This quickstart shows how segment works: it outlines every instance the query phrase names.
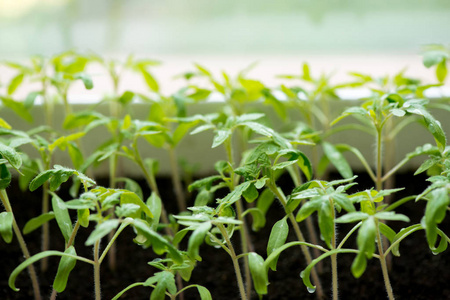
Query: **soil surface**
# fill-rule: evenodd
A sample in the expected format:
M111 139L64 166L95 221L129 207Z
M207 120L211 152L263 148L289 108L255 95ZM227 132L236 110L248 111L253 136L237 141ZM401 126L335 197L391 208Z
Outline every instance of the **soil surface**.
M450 299L450 260L449 249L439 255L433 255L427 245L424 232L420 230L404 240L400 247L401 257L393 257L390 273L390 277L396 299ZM132 242L135 234L128 227L117 240L117 266L115 271L110 270L106 263L102 264L101 280L103 299L111 299L120 291L131 283L144 281L156 271L146 263L157 257L151 249L143 249ZM203 245L199 251L203 259L194 270L190 283L203 285L210 290L214 299L240 299L231 260L223 250ZM316 299L315 294L309 294L298 275L306 265L299 248L293 247L282 253L279 259L276 272L269 272L269 295L263 299ZM340 299L387 299L380 266L377 259L370 260L364 274L358 280L352 277L350 267L355 255L338 255L339 285ZM9 245L0 240L0 299L33 299L27 273L23 272L17 279L17 287L21 288L20 292L14 292L8 286L8 276L23 258L15 238ZM79 261L71 274L66 290L56 299L94 299L93 274L92 266ZM16 182L7 190L20 228L31 218L38 215L41 207L39 193L21 192L16 190ZM265 227L251 236L256 252L265 257L268 238L272 225L284 216L283 207L273 204ZM406 188L395 197L420 194L428 184L423 176L413 176L408 173L396 177L397 186ZM58 258L50 258L50 267L45 273L41 272L37 263L40 284L44 299L48 299L51 292L51 287L58 263ZM411 220L410 225L420 222L424 212L424 200L416 203L412 201L397 209L397 212L406 214ZM92 257L92 248L83 246L91 228L79 232L76 242L77 254L87 257ZM120 299L149 299L151 291L149 287L136 287L124 294ZM327 295L331 299L331 278L329 261L325 259L320 276ZM55 221L51 221L52 236L51 249L60 250L64 248L62 237L57 228ZM24 237L32 254L39 252L40 234L39 230ZM159 184L163 199L174 199L169 179L160 179ZM361 176L356 180L360 183L354 190L362 190L371 184L365 176ZM185 293L184 299L200 299L195 288ZM439 227L449 234L450 222L449 215ZM392 222L388 224L397 231L408 224ZM341 225L338 229L342 238L351 227ZM233 236L233 245L239 250L239 233ZM175 212L174 203L164 203L169 212ZM288 179L282 184L288 193L292 186ZM65 190L58 191L61 198L70 199ZM356 247L355 239L347 241L347 247ZM296 240L291 231L288 241ZM144 188L144 192L147 196L150 192ZM257 295L252 295L251 299L258 299Z

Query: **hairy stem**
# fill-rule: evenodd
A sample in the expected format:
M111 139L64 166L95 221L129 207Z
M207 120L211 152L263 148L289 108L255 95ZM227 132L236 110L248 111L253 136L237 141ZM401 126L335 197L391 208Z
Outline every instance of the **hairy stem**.
M42 239L41 250L43 252L49 250L50 239L49 224L48 222L45 222L42 226L41 241ZM49 211L49 182L47 181L43 183L42 196L42 214L48 213ZM48 257L46 257L41 260L40 268L41 266L41 271L45 272L48 268Z
M385 254L384 254L382 238L380 232L378 224L379 220L376 220L378 249L379 254L379 258L382 270L385 285L389 300L393 300L395 299L393 294L392 285L391 287L388 271Z
M253 246L251 242L247 224L244 217L242 215L244 211L244 207L241 200L238 200L235 205L236 205L237 215L238 219L242 222L240 234L241 240L241 249L243 253L248 253L249 249L253 249ZM252 286L252 280L250 270L248 257L246 256L244 259L245 285L246 294L250 295L251 290ZM234 158L231 137L226 140L224 144L229 162L232 167L234 167ZM234 190L236 183L236 175L232 169L230 176L230 191Z
M239 264L234 248L232 245L227 232L223 225L224 224L217 224L217 226L221 232L222 235L225 239L227 245L230 252L229 253L231 257L233 264L236 276L239 289L241 297L242 300L247 300L246 290L245 289L243 280Z
M337 254L332 254L330 258L331 258L332 276L332 287L333 299L336 300L338 299L338 277L337 258ZM334 221L334 224L332 238L331 242L332 242L331 246L332 250L336 249L336 224ZM332 199L331 198L329 199L332 209L332 219L335 220L335 214L334 203Z
M101 296L100 277L100 267L101 261L99 260L100 246L100 240L97 240L94 245L94 275L95 295L95 300L101 300Z

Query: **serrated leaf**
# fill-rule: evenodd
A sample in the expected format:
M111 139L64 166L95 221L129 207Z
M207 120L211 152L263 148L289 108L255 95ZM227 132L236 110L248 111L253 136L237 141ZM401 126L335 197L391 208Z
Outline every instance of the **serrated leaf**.
M20 154L14 149L1 143L0 144L0 155L9 162L11 166L17 170L21 167L22 163L22 158Z
M215 131L215 135L213 141L212 148L216 148L217 147L223 143L230 137L231 137L232 132L228 129L222 130L223 129Z

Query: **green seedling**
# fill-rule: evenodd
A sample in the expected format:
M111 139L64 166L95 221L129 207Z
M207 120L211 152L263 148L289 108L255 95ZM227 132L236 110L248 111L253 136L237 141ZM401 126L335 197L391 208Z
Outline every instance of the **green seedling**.
M141 244L150 245L159 253L169 252L175 264L180 264L184 261L177 249L152 229L159 222L158 211L158 202L151 199L146 203L134 193L123 189L111 189L100 187L95 187L87 190L96 182L75 170L56 166L54 168L40 174L29 184L33 189L41 185L46 181L50 181L51 186L56 187L68 180L70 176L75 175L82 181L85 191L79 198L65 202L55 194L53 194L53 214L59 226L61 232L66 242L66 248L65 252L55 251L44 251L28 259L14 270L10 277L9 284L12 289L17 290L15 286L15 279L22 270L33 263L48 256L58 256L62 257L53 286L55 292L51 295L54 299L57 292L63 292L66 286L70 272L73 268L77 260L92 264L94 269L95 299L101 299L100 278L100 267L108 252L119 235L127 226L132 225L138 234L136 241ZM85 245L94 247L94 259L88 259L77 255L75 250L74 239L80 227L88 227L91 221L97 225L85 242ZM104 250L100 253L100 240L112 231L116 232ZM73 228L69 212L70 208L77 211L77 220ZM42 220L32 220L28 227L36 228L39 224ZM113 206L115 218L109 212ZM155 216L151 210L156 211Z
M0 143L0 198L5 211L0 214L0 234L6 243L10 243L13 238L13 234L15 234L20 246L23 255L27 260L31 256L22 234L17 224L11 204L6 189L10 184L12 176L8 169L8 165L20 172L19 170L22 164L22 160L20 154L13 148ZM34 299L38 300L42 299L36 271L33 266L29 266L28 269L29 275L31 279L33 289Z
M129 290L138 286L149 287L153 289L149 299L164 300L167 296L171 299L175 299L185 291L192 288L197 289L201 300L212 300L212 296L208 289L202 286L194 284L185 287L181 290L178 291L175 282L175 274L181 274L184 280L189 281L193 269L192 260L188 259L184 260L183 264L175 264L171 258L163 259L158 258L148 263L151 266L159 270L160 271L155 273L144 282L137 282L130 285L116 295L113 299L114 300L118 299Z

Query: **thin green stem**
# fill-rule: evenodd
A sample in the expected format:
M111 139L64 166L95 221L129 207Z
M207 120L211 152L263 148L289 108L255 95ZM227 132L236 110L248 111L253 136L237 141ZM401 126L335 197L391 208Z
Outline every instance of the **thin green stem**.
M381 128L377 128L377 132L376 149L376 183L376 187L377 191L381 191L382 189L383 184L382 177L382 130Z
M230 240L227 232L223 224L216 224L217 228L219 228L220 231L225 239L226 243L228 246L230 256L232 260L236 276L239 289L241 297L242 300L247 300L246 290L245 289L243 280L239 264L234 248Z
M4 189L0 189L0 198L4 207L6 211L12 214L13 218L13 229L18 241L23 254L25 259L31 258L31 256L21 232L18 226L7 194ZM41 296L39 284L36 271L32 264L27 267L32 284L34 296L35 300L42 300Z
M388 271L388 266L387 266L385 254L383 248L383 244L381 235L378 224L379 220L376 220L378 249L379 254L379 258L382 270L385 285L388 296L390 300L394 300L395 299L393 293L392 287L390 283Z
M253 246L251 242L247 224L243 216L244 208L241 200L238 200L235 204L237 212L237 216L238 220L242 222L240 234L241 242L241 249L243 253L248 253L249 249L253 249ZM252 285L252 280L250 270L248 257L244 257L245 286L246 294L250 296ZM234 169L234 158L231 137L226 140L224 144L226 151L229 163ZM232 169L230 176L230 190L233 191L237 183L236 180L236 175Z
M100 266L101 262L99 261L100 245L100 240L97 240L94 245L94 275L95 295L95 300L101 300L101 295L100 276Z
M136 138L133 142L132 146L134 150L134 160L136 163L140 168L143 173L148 185L149 185L150 189L160 198L160 194L154 176L149 173L143 161L138 148L137 142ZM162 207L161 208L161 218L163 222L164 223L168 225L170 224L170 222L166 211L163 203L161 203ZM168 226L166 226L165 229L167 235L172 236L173 236L173 234L172 229Z
M42 225L41 240L42 238L41 251L45 251L49 250L50 238L49 223L47 222ZM47 181L43 183L42 196L42 214L45 214L49 212L49 182ZM46 271L48 268L48 258L45 258L41 260L41 271Z
M338 299L338 277L337 258L337 254L332 254L330 258L331 258L332 276L332 281L333 299L336 300ZM332 212L333 228L333 232L332 236L331 245L332 250L336 249L336 223L334 222L335 218L335 213L334 202L332 198L330 196L329 201L331 206Z
M107 245L103 251L102 254L99 259L99 264L101 264L104 259L114 244L114 243L120 234L130 223L129 221L124 221L119 228L114 234L113 236L109 241Z
M383 176L381 180L384 182L385 181L390 177L399 169L404 165L410 160L407 156L406 158L405 158L392 168L385 174Z
M337 249L341 249L350 236L362 225L362 222L360 222L352 228L342 240L338 246L337 245Z

